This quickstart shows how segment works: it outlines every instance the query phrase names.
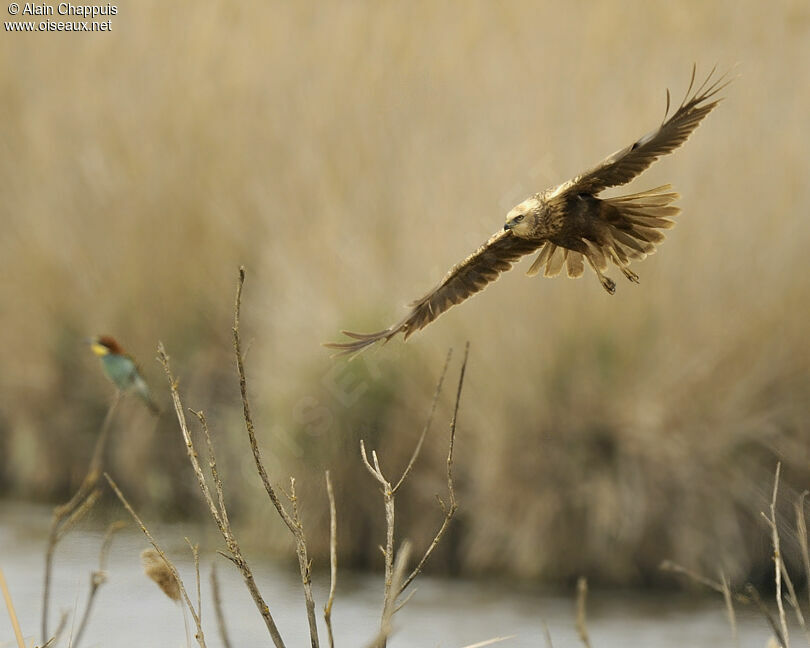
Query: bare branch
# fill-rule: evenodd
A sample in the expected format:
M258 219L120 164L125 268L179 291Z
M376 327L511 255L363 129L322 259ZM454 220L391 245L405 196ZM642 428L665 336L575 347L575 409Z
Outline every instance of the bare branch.
M250 444L257 470L267 493L282 519L294 535L296 534L295 523L284 507L271 484L262 460L260 451L255 434L255 428L252 418L247 389L240 335L239 322L242 290L245 278L245 269L242 265L239 270L239 275L235 303L235 313L233 331L233 337L243 410L243 415Z
M177 387L177 382L171 371L169 358L161 342L158 349L159 357L169 380L175 411L187 449L187 454L198 480L199 487L208 506L210 514L216 523L226 543L230 555L220 552L224 556L233 562L240 572L253 600L263 619L276 648L284 648L284 643L269 609L260 592L247 562L242 555L240 548L229 522L225 507L222 483L216 470L216 459L204 415L195 413L200 421L206 441L209 459L218 499L221 510L218 510L204 476L186 421L184 411Z
M68 502L54 508L46 551L41 624L42 639L48 638L48 622L51 580L54 553L58 543L69 531L92 507L100 494L100 490L96 488L100 475L105 450L114 413L121 398L121 390L117 390L104 418L87 472L80 486Z
M327 630L329 643L330 648L334 648L334 640L331 619L331 612L336 590L337 576L337 519L335 499L329 470L326 470L325 475L327 493L329 502L330 518L330 587L327 602L324 607L324 619Z
M218 509L221 516L223 524L226 528L230 528L224 497L222 481L217 468L216 459L206 419L203 411L196 411L189 409L197 418L200 422L206 444L209 467L213 479L218 502Z
M450 426L450 436L447 460L447 482L449 502L446 506L440 498L439 501L445 516L436 534L418 564L404 582L400 593L409 586L422 570L424 566L440 542L458 508L458 504L456 499L452 472L455 435L460 401L469 353L469 341L465 346L465 350L460 373L453 415Z
M390 597L385 600L381 624L380 631L373 641L369 644L369 648L385 648L387 640L391 633L392 629L392 618L396 610L396 600ZM402 587L402 581L412 549L410 542L406 540L401 546L397 556L392 576L391 591L401 591Z
M206 648L203 630L200 622L200 618L191 601L181 578L176 568L154 538L127 500L115 482L108 473L103 473L106 479L117 496L151 544L161 557L168 567L177 583L185 603L192 616L196 626L197 630L195 637L201 648Z
M433 419L445 376L452 356L452 347L448 351L440 377L435 388L429 415L420 437L411 457L402 475L392 489L395 494L407 477L411 470L421 450L423 443L430 428Z
M122 521L116 521L109 525L103 539L99 554L99 566L98 570L91 573L91 584L85 609L71 646L75 648L79 645L90 615L97 592L101 585L105 583L107 579L107 575L106 568L111 544L115 533L126 527L126 523Z
M292 518L295 524L296 553L299 561L299 566L305 598L305 603L310 633L311 648L318 648L319 642L315 612L315 607L311 584L311 563L308 557L307 547L295 492L295 479L291 476L289 498L292 506L293 514Z
M201 491L208 506L210 513L221 533L225 534L225 524L214 501L200 464L198 455L193 443L178 390L178 382L172 373L170 365L170 359L162 342L158 343L158 359L162 366L169 382L172 400L175 412L185 444L187 453Z
M780 542L776 520L776 505L781 467L781 462L777 462L775 474L772 498L770 505L770 518L766 517L771 527L772 533L772 541L774 552L775 585L776 589L775 594L784 644L784 648L790 648L789 635L782 597L782 567L783 563L780 550Z
M184 538L192 553L195 572L197 595L197 609L201 620L201 588L199 563L199 545L192 544L189 537Z
M267 493L276 510L295 538L296 548L305 596L312 648L318 648L319 642L311 588L311 566L307 554L307 548L302 523L297 508L294 492L294 480L291 480L293 487L289 496L294 509L292 515L286 510L271 484L262 460L260 449L257 442L247 391L247 386L241 342L239 323L242 291L245 278L245 267L240 266L237 286L234 311L233 339L243 408L243 416L255 464L260 477Z

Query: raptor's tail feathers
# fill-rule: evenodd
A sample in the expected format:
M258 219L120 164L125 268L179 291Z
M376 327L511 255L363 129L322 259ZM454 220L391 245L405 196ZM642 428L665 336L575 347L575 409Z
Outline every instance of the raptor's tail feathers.
M670 218L680 213L680 208L670 204L680 196L671 190L671 185L664 185L642 192L604 200L604 217L609 226L609 240L603 241L603 248L613 262L623 270L633 260L640 260L653 253L664 238L663 230L672 228L676 223Z

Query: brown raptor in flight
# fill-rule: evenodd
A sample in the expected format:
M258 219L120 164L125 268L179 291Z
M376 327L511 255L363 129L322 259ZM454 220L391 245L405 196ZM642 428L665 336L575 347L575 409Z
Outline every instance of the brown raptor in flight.
M342 331L353 341L324 344L343 355L355 353L380 340L388 341L401 331L405 339L426 326L450 308L485 288L523 256L540 250L526 274L533 276L542 270L545 277L557 276L565 265L568 276L575 278L583 274L585 261L591 267L608 293L615 293L615 282L604 274L610 261L631 281L638 283L638 277L629 267L630 261L644 259L665 238L661 231L675 225L669 217L677 215L681 209L670 204L679 197L668 185L629 195L603 199L596 196L605 189L626 184L645 170L661 156L670 153L682 145L703 119L722 100L716 96L728 83L724 76L714 79L714 69L696 89L694 66L690 83L680 107L669 118L670 96L667 90L667 109L661 125L628 146L611 155L590 170L556 187L533 195L512 209L507 215L503 228L463 261L452 267L438 286L410 305L411 309L405 318L387 329L367 334Z

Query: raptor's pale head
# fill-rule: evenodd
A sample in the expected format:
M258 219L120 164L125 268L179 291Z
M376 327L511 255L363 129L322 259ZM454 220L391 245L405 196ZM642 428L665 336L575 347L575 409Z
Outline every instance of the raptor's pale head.
M511 230L515 235L523 237L531 237L533 232L536 227L537 215L540 204L536 196L534 196L523 201L508 212L504 226L504 230Z

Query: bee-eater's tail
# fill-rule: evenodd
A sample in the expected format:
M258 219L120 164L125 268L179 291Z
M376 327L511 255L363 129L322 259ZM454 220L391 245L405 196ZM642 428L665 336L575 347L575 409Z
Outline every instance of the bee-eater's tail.
M156 404L146 383L140 376L137 376L134 385L134 390L147 406L153 414L157 416L161 413L160 407Z

